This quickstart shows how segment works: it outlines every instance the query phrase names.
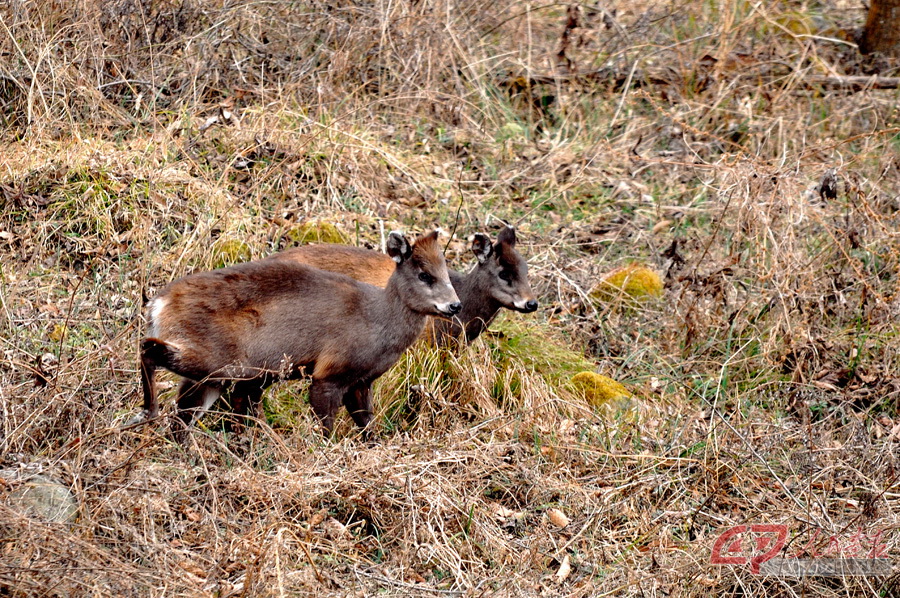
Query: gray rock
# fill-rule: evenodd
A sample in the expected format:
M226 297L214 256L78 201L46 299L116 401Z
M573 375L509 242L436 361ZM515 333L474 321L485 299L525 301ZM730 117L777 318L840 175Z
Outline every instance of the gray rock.
M22 483L7 495L7 501L9 505L32 517L40 518L54 522L70 523L74 522L78 514L78 502L67 486L58 483L45 475L23 474L14 470L0 470L0 476L8 480L16 480L23 479Z

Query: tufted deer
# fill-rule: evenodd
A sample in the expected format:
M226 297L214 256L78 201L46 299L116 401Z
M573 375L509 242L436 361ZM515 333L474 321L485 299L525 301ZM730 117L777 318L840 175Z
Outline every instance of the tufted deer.
M459 312L461 306L452 286L435 231L410 243L399 232L389 235L387 249L395 267L383 290L338 274L290 261L264 260L186 276L167 285L149 304L149 335L141 341L140 354L145 419L158 416L158 401L154 387L154 371L161 366L183 377L178 393L177 417L188 427L198 415L210 408L223 391L232 397L232 408L240 414L258 405L263 388L278 380L311 375L310 404L329 436L342 401L357 425L364 429L372 418L371 383L385 372L420 335L428 315L450 316Z
M437 342L445 344L459 338L464 329L466 342L471 343L485 330L503 307L526 313L535 311L538 305L528 281L526 261L515 248L516 236L514 227L506 227L499 234L496 244L492 244L488 236L480 233L476 234L472 243L472 250L479 262L473 271L466 275L450 270L450 279L463 305L461 312L451 319L433 317L430 333ZM387 255L364 249L339 245L323 244L297 247L273 255L266 259L304 263L321 269L345 274L363 282L384 287L394 269L394 263Z

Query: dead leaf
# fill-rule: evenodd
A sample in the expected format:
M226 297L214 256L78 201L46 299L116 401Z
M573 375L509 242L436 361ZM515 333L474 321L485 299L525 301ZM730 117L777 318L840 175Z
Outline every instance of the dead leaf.
M201 580L205 578L206 574L205 570L201 568L191 560L186 559L178 563L180 568L189 573L201 579Z
M524 512L511 510L498 503L490 503L489 507L496 518L503 519L513 519L517 520L524 517Z
M838 387L824 379L820 380L815 380L811 383L818 388L835 392L839 391Z
M198 522L202 519L201 514L189 507L183 507L182 512L187 519L192 522Z
M199 127L199 131L202 132L206 130L215 124L219 121L219 116L215 115L206 119L206 121Z
M54 315L61 315L61 311L58 306L51 303L47 303L40 306L38 309L43 312Z
M671 220L664 219L659 222L653 226L652 230L652 234L657 234L662 231L666 229L672 224Z
M563 528L567 527L570 522L569 518L559 509L551 508L546 511L548 517L551 522L558 527Z
M866 384L870 384L878 379L878 375L874 374L868 375L861 371L862 370L857 370L856 375L858 379L862 382Z
M332 540L338 540L348 538L350 537L350 533L345 525L333 517L328 517L324 522L322 526L326 537Z
M407 581L415 583L425 583L428 581L417 572L411 569L408 569L406 577Z
M326 518L328 511L327 509L322 509L315 513L308 521L309 528L313 528L319 525Z
M563 559L559 569L556 574L557 583L561 583L567 578L571 571L570 558L567 554Z
M894 426L893 426L891 430L890 437L893 439L900 437L900 423L899 423Z

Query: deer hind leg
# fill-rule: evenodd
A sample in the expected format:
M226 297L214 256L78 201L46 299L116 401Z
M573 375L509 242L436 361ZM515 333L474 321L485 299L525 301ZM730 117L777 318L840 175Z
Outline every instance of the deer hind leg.
M319 418L321 422L323 433L326 437L330 437L334 426L335 416L341 405L342 399L346 391L346 387L342 385L322 379L314 379L310 387L309 393L311 406L314 412Z
M144 350L142 345L140 357L140 368L143 396L143 410L137 419L146 420L157 418L159 410L158 399L155 387L155 371L157 367L156 363Z
M251 419L261 419L262 415L261 404L261 399L263 388L259 382L239 382L234 384L227 394L235 417L228 424L228 429L237 434L242 433L245 423Z
M159 413L158 397L155 386L155 372L158 367L171 368L175 358L175 350L164 342L154 338L146 338L141 341L139 354L140 364L140 371L143 395L143 409L141 413L129 421L128 425L139 423L156 418Z
M176 440L182 440L185 433L197 418L210 409L219 397L221 393L221 388L208 383L194 381L185 378L181 381L178 391L176 420L175 424L180 428L174 432Z
M343 402L353 420L361 429L366 430L373 417L373 405L371 389L371 383L367 382L360 382L350 387L345 393L343 398Z

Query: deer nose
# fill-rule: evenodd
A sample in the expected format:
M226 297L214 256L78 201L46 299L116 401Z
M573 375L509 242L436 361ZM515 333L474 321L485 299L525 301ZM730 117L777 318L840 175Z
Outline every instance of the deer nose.
M448 313L451 315L455 315L461 311L462 305L460 302L455 302L448 305Z
M538 303L536 299L531 299L526 302L525 307L526 312L532 312L538 309Z

